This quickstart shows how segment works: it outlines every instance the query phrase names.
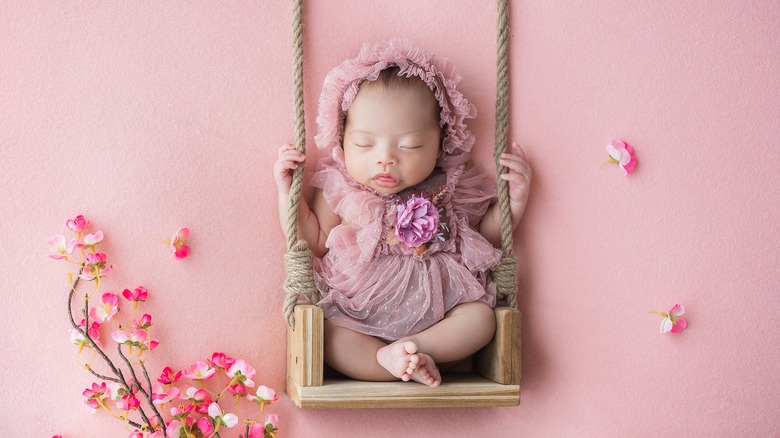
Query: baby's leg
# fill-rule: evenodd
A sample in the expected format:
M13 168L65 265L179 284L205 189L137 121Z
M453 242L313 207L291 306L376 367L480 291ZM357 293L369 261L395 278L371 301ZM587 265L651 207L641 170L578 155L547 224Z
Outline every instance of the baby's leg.
M493 309L486 304L478 302L472 302L458 305L446 313L443 320L414 336L399 341L406 341L410 340L416 343L420 351L425 353L438 363L445 363L458 361L476 352L489 343L495 333L495 317Z
M378 362L381 350L391 346L374 337L332 324L326 319L324 325L325 330L324 345L325 362L338 371L354 379L370 381L391 381L400 379L409 380L419 359L416 353L416 345L410 342L408 348L414 347L414 351L406 351L403 344L385 351L382 357L386 365L382 365Z

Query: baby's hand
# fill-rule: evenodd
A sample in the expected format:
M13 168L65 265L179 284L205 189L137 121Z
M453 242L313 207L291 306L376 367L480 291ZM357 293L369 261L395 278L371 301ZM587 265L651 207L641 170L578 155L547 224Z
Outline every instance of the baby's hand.
M517 223L522 216L528 198L532 176L532 171L523 150L518 144L513 142L512 145L512 153L504 153L499 160L500 164L508 168L508 172L501 175L501 178L508 182L511 209L514 222Z
M292 180L292 173L305 159L305 155L297 150L294 146L287 144L282 146L278 150L278 158L274 166L274 175L278 191L281 194L288 195Z

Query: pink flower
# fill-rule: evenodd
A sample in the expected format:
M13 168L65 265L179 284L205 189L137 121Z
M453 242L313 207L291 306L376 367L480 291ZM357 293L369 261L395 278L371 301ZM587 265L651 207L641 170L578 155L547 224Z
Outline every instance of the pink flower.
M113 340L119 344L125 344L131 347L139 347L143 349L145 344L147 340L148 334L145 330L134 330L129 337L126 332L121 330L117 330L112 333Z
M612 144L605 146L610 158L605 164L612 162L618 164L624 176L626 176L632 172L636 166L637 161L632 147L626 143L620 140L612 140Z
M110 292L106 292L101 296L102 305L93 307L90 309L89 316L93 321L101 323L111 320L115 316L119 310L118 306L119 302L119 296Z
M137 321L134 320L132 324L134 329L145 329L151 326L152 324L152 319L151 315L147 314L143 314L139 320Z
M89 225L89 221L85 219L84 215L77 215L74 219L70 219L66 221L66 226L73 231L78 232L83 231L85 227Z
M129 434L128 438L144 438L144 433L136 429L136 430Z
M214 429L209 418L204 416L199 419L195 424L195 427L202 432L203 436L210 436L214 433Z
M117 408L127 411L137 409L140 405L140 401L132 394L129 393L122 396L116 403Z
M237 359L227 370L227 375L232 378L233 382L241 382L244 386L253 387L255 383L250 379L254 378L256 373L254 368L249 365L244 359Z
M96 245L101 242L104 238L103 231L99 230L94 233L85 235L84 238L84 247L91 247Z
M81 332L72 328L69 330L70 334L70 338L72 343L79 346L79 351L80 353L85 346L91 348L91 344ZM90 327L87 332L89 336L94 342L100 346L99 338L100 334L99 330L101 323L94 321L90 325ZM83 318L77 326L83 331L85 327L85 321Z
M262 424L254 423L249 426L249 432L246 438L264 438L265 434L265 428Z
M90 408L97 409L101 405L103 401L106 397L107 387L105 382L103 382L99 385L93 382L91 388L88 388L83 391L82 395L87 398L86 403Z
M140 301L142 302L146 300L148 296L148 291L144 286L140 286L136 288L131 292L129 289L125 289L122 294L126 300L136 302Z
M241 383L236 383L238 384L230 385L226 388L229 392L235 395L242 395L246 393L246 386L242 385Z
M188 367L183 373L185 377L195 380L204 380L208 379L212 377L217 373L217 369L211 367L206 363L202 361L198 361Z
M180 392L179 388L172 386L167 391L163 388L158 385L154 385L154 390L152 395L152 399L154 404L163 404L168 403L175 398L179 396Z
M397 223L395 229L395 234L397 238L411 248L418 247L430 241L434 236L438 228L439 216L435 207L431 202L424 198L418 197L412 197L404 204L397 205Z
M179 228L173 236L170 242L170 247L174 254L174 256L177 260L185 258L189 255L190 251L190 247L185 244L187 239L189 238L190 233L188 228Z
M180 393L180 399L186 400L197 403L211 402L208 392L204 389L200 389L190 386L184 388Z
M103 276L112 270L112 265L106 266L106 253L89 253L86 258L86 263L79 277L89 281Z
M174 373L170 367L165 367L157 381L163 384L171 384L179 380L182 375L182 371L177 371L179 372Z
M280 422L280 417L276 414L269 414L266 418L265 423L266 427L270 424L273 428L273 430L277 430L279 426Z
M278 400L278 397L273 389L267 387L262 385L258 388L255 396L247 396L248 400L258 403L262 405L266 404L270 404Z
M670 332L674 334L678 334L684 330L687 326L687 322L678 316L685 314L684 306L680 304L675 304L667 313L656 311L652 311L649 313L655 313L663 316L660 326L660 333L666 333Z
M223 425L230 428L234 427L238 423L238 419L236 415L231 413L225 414L224 415L220 407L217 403L211 403L208 408L208 412L209 416L213 418L216 424Z
M50 257L57 260L65 258L69 255L72 254L75 249L81 246L75 238L66 243L66 238L62 235L56 235L49 238L47 241L51 251Z
M206 361L211 365L216 368L220 368L225 369L229 368L235 361L235 359L225 355L224 353L218 352L214 352L211 359Z

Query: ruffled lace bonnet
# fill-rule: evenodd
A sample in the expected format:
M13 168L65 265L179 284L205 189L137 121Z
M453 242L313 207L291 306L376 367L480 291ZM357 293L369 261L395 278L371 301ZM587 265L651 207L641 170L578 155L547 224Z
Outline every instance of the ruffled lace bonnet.
M435 65L432 58L413 46L408 39L395 39L378 43L373 45L365 44L356 57L343 62L328 73L325 80L319 102L317 121L318 130L314 139L318 149L333 150L333 157L339 159L342 139L345 115L355 98L363 81L372 81L377 79L381 71L389 67L397 66L400 70L399 76L418 76L433 92L440 106L440 125L443 129L444 137L442 142L443 156L440 165L462 163L474 143L474 137L465 124L465 120L476 117L476 110L455 87L461 78L447 62ZM447 160L445 155L458 156L462 159Z

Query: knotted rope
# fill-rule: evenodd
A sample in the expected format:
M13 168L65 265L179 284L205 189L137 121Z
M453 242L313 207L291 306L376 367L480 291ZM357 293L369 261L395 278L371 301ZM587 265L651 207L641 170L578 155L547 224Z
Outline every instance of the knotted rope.
M508 0L497 0L497 75L495 147L494 156L496 161L497 177L498 203L501 223L502 245L502 258L500 264L493 271L493 277L496 282L498 299L505 299L510 307L516 308L516 290L517 286L516 269L516 259L514 253L512 235L512 222L507 182L499 176L507 171L505 167L499 164L499 159L506 149L508 126L508 99L509 85L508 62L508 37L509 33L508 22Z
M499 176L507 170L497 162L506 148L508 125L508 95L509 87L508 64L508 0L497 0L498 19L497 24L498 37L497 42L497 83L495 149L494 153L496 161L498 197L502 236L502 258L500 264L493 271L493 277L496 282L498 299L505 299L510 307L516 307L516 261L513 248L511 211L507 183ZM312 256L307 243L297 238L297 213L302 187L304 165L294 170L290 191L286 239L287 243L287 252L285 258L287 277L284 284L285 294L283 313L290 325L294 325L294 307L299 297L303 294L312 304L320 301L319 293L313 281ZM298 151L305 152L305 127L303 89L303 15L302 0L293 0L293 78L294 94L295 146Z
M313 280L312 257L307 242L298 239L297 220L297 212L301 194L304 171L304 166L299 166L293 173L292 182L289 194L289 202L286 239L287 251L285 258L287 277L284 284L285 296L283 312L290 326L294 326L294 308L298 298L303 294L310 302L315 303L319 301L319 294ZM303 33L302 0L293 0L293 76L294 98L295 144L297 150L305 153L305 143L306 139L304 109L303 68Z

